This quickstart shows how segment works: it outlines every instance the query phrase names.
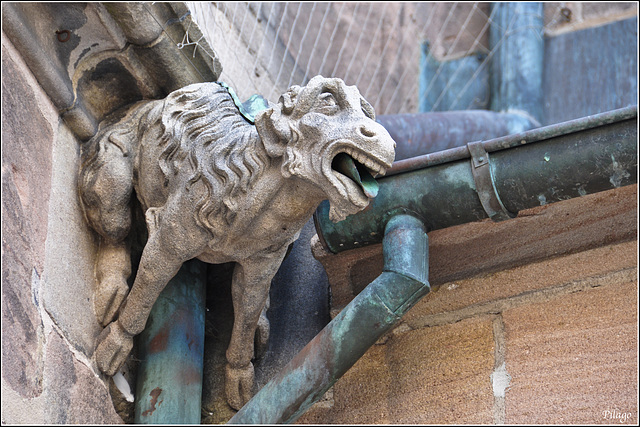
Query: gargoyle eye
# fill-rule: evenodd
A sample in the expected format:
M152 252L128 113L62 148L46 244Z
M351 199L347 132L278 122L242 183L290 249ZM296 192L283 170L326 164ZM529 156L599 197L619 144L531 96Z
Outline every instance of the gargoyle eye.
M319 95L318 100L316 104L317 111L325 115L331 115L336 114L339 110L339 106L334 94L330 92L324 92Z
M322 107L331 107L337 105L337 102L334 95L330 92L324 92L320 94L319 99L320 103L318 104Z

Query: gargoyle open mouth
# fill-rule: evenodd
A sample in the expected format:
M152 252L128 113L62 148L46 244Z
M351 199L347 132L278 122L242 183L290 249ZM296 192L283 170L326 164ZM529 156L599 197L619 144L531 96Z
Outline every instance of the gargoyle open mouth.
M364 194L370 199L376 197L379 187L377 182L373 176L384 173L384 167L363 155L351 150L347 152L342 152L336 155L333 160L331 166L333 171L341 174L352 180L357 186L361 188Z

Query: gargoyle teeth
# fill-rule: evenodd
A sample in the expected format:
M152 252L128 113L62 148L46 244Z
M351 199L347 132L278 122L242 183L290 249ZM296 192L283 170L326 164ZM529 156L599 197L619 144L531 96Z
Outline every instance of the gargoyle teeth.
M355 160L364 166L372 172L372 174L385 174L385 168L364 154L352 148L346 147L343 152L349 155Z

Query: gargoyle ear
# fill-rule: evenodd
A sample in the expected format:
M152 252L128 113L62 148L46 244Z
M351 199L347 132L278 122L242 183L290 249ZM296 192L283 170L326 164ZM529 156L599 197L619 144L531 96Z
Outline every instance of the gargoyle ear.
M291 131L289 127L287 118L282 116L280 104L256 114L254 123L265 148L268 154L272 157L280 157L285 154L286 146L291 137Z
M293 112L296 102L297 95L300 93L301 87L296 85L294 85L287 90L279 99L279 104L282 104L282 113L289 115Z

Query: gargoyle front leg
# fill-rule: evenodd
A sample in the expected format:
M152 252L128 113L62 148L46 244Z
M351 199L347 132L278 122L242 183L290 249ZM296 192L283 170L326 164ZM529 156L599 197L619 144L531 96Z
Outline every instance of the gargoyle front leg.
M277 271L286 253L286 245L284 249L267 255L254 257L237 264L234 270L232 285L232 297L234 309L234 323L230 343L226 353L228 363L226 368L225 389L227 401L232 408L239 410L252 396L252 391L254 383L254 374L253 365L251 361L254 356L254 340L258 323L268 298L272 278Z
M185 230L179 221L166 221L156 229L155 224L149 228L151 233L143 251L135 281L131 290L120 310L118 319L107 326L98 339L98 345L95 352L95 358L99 368L107 375L114 375L127 358L133 346L133 337L143 331L150 312L159 295L168 283L176 274L184 262L198 255L206 243L207 236L204 232L198 233L193 230Z
M107 326L98 339L99 343L96 349L95 357L100 369L107 375L114 375L127 358L133 346L133 337L141 332L144 328L150 311L158 296L172 277L176 274L182 264L183 260L162 249L153 237L150 238L143 252L135 282L120 311L119 318Z

